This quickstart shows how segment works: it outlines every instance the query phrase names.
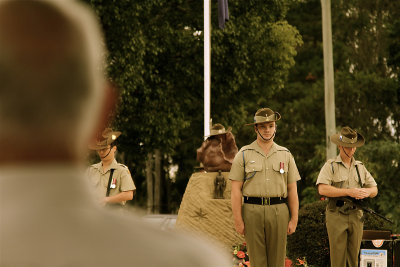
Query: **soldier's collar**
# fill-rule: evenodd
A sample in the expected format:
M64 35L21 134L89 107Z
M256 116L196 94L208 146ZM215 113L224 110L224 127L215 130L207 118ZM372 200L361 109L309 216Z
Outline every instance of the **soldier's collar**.
M338 155L337 156L334 161L338 163L341 163L342 161L341 156L340 158L340 154Z
M115 158L114 158L112 162L108 167L106 171L103 173L105 173L112 169L117 169L118 165L118 164ZM102 162L100 162L100 165L99 167L102 171Z
M337 155L336 160L335 158L335 162L340 163L342 163L344 166L344 163L340 155L341 154ZM350 167L351 166L356 164L356 159L355 161L354 155L351 159L350 163Z
M102 162L101 161L97 163L92 165L93 167L100 170L102 167Z
M268 155L266 155L262 148L260 146L257 142L257 140L254 141L254 142L250 144L250 147L266 157L269 155L270 155L271 155L277 151L277 146L275 142L273 142L273 143L268 154Z
M118 165L118 164L115 158L114 158L110 166L110 169L117 169Z

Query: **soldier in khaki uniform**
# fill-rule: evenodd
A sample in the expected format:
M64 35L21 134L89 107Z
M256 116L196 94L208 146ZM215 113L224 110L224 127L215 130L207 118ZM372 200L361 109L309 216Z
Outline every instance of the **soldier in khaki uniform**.
M91 165L88 170L88 177L95 187L99 196L101 203L110 205L114 204L125 205L127 200L132 200L136 188L133 182L131 175L127 166L119 163L115 160L116 146L114 142L120 136L121 132L114 131L110 128L106 128L102 133L101 137L96 140L94 144L89 145L89 149L96 150L101 160L99 163Z
M362 162L355 160L353 156L357 148L364 144L364 137L348 126L342 128L340 133L331 136L331 142L335 143L338 147L340 152L336 158L328 160L321 169L316 183L320 194L330 198L328 204L326 211L326 225L329 238L330 248L330 258L332 267L343 267L345 266L354 267L358 266L358 257L363 231L362 212L349 202L339 197L352 197L356 199L363 199L369 197L375 197L377 194L377 185L374 179L364 166Z
M258 138L249 145L242 147L235 157L232 166L229 177L232 182L231 200L236 232L245 235L252 267L283 267L286 255L286 245L287 235L294 233L297 226L299 205L296 182L301 179L293 157L287 148L278 145L273 141L276 133L276 122L281 118L280 114L268 108L262 108L255 113L254 122L246 125L253 125ZM244 204L242 206L242 196Z

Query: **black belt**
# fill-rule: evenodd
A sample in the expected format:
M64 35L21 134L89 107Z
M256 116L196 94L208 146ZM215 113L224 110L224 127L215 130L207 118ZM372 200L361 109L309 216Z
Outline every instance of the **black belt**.
M285 203L287 202L287 198L279 197L269 197L271 198L265 197L250 197L244 196L244 203L250 204L265 205L272 205Z

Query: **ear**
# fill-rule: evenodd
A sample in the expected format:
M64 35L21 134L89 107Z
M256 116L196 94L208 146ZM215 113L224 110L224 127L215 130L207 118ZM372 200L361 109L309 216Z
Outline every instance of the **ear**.
M117 104L117 100L119 96L119 93L116 86L112 83L109 80L106 85L104 97L101 107L100 114L98 120L98 122L95 128L93 137L95 137L99 134L101 134L104 129L110 125L115 115L116 111Z

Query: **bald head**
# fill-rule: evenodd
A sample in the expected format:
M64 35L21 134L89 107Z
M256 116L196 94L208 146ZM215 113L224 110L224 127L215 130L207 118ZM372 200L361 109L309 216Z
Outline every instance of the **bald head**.
M68 22L67 18L56 8L39 1L14 1L2 3L0 7L0 28L2 52L7 53L14 64L20 67L31 68L30 71L43 71L43 67L49 66L49 64L55 65L61 62L63 58L70 57L74 54L78 44L82 40L73 40L81 38L76 30L74 30L74 25Z
M78 147L82 147L94 125L104 91L103 67L103 59L104 53L101 47L103 43L98 25L93 15L87 8L76 2L67 0L61 1L39 0L35 1L21 0L0 0L0 129L0 143L7 139L7 144L12 144L14 150L23 150L25 154L33 152L36 158L38 154L37 147L40 145L42 153L53 154L52 150L71 154L78 153Z

